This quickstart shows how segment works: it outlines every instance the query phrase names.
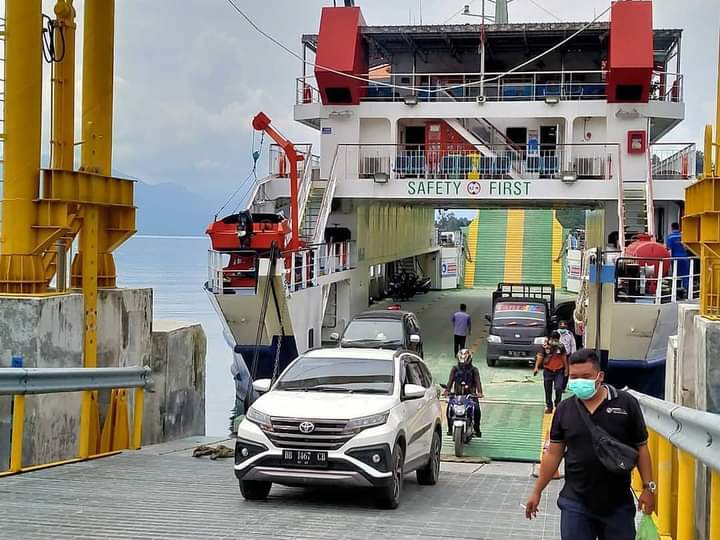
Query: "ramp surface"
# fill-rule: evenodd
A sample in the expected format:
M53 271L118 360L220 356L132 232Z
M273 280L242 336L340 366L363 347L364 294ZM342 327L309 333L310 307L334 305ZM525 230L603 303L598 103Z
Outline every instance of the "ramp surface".
M555 504L561 483L552 483L543 497L538 518L532 522L525 520L521 504L525 503L534 483L525 464L443 464L437 486L419 486L413 474L406 478L400 507L393 511L375 509L373 493L364 490L308 489L273 486L268 501L248 502L241 497L232 469L232 459L212 461L206 458L193 458L181 453L152 454L149 448L141 451L9 477L0 480L0 489L4 510L0 515L1 538L29 540L54 538L113 539L353 539L417 539L534 540L559 538L559 512Z

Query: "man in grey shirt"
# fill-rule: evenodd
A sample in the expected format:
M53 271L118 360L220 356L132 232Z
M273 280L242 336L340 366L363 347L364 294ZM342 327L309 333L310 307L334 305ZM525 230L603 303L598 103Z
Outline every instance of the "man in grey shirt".
M467 311L467 307L464 303L460 305L460 310L454 313L451 320L452 320L454 336L454 355L456 356L459 350L465 348L466 344L466 338L470 335L471 329L471 318Z

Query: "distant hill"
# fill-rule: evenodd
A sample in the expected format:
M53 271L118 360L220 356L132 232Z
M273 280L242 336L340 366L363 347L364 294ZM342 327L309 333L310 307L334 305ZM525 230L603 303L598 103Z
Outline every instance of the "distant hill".
M204 234L207 226L211 221L219 205L196 194L179 185L170 183L158 184L148 184L141 182L137 182L135 190L135 203L138 208L137 215L138 234L180 236L200 236Z

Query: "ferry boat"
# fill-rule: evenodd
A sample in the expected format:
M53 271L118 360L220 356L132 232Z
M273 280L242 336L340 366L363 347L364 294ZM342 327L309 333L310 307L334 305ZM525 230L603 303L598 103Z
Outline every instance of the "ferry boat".
M385 278L407 265L432 278L433 288L457 287L466 261L462 247L441 245L434 223L436 209L471 208L586 208L584 285L576 316L587 346L599 348L610 368L627 365L645 370L663 362L664 345L677 324L675 302L698 294L695 268L680 276L677 263L659 243L682 216L684 190L696 177L696 145L665 142L664 138L684 117L684 80L681 71L681 29L652 29L652 1L614 1L609 22L376 26L367 23L359 6L323 7L318 33L302 35L303 71L296 80L295 120L319 132L320 146L285 141L262 114L253 123L278 143L270 149L270 175L257 183L245 212L216 221L207 229L212 241L206 290L251 378L274 376L298 354L320 345L383 291ZM606 238L619 230L616 263L607 266ZM632 382L641 386L647 375Z

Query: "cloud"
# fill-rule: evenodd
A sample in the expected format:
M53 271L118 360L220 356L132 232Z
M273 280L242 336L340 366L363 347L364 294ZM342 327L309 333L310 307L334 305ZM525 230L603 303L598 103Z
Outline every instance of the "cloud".
M292 121L292 108L295 98L295 78L301 75L301 62L274 46L251 29L223 0L123 0L116 3L115 113L114 150L115 168L151 183L175 182L197 192L225 194L233 191L252 167L253 136L250 121L262 109L285 134L296 141L318 141L317 132ZM683 2L654 2L655 26L685 28L682 53L687 120L670 135L671 140L701 140L703 125L713 118L718 21L717 0L684 0ZM332 2L315 0L266 0L262 2L241 2L241 6L264 28L299 53L301 34L317 32L321 8ZM389 25L420 21L418 0L360 0L367 23ZM564 0L536 0L541 6L565 20L589 20L609 6L608 0L585 0L577 3ZM422 17L425 24L440 23L461 10L468 0L424 0ZM553 17L528 0L516 0L510 4L510 21L554 21ZM79 15L78 60L81 56L83 0L75 0ZM451 23L477 22L457 14ZM51 0L43 0L47 13L53 8ZM478 11L479 0L471 3L471 10ZM258 165L267 168L265 154Z

